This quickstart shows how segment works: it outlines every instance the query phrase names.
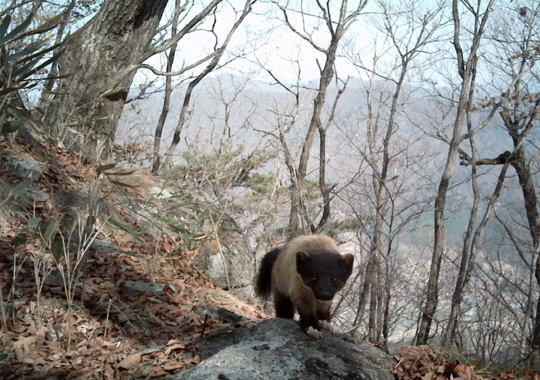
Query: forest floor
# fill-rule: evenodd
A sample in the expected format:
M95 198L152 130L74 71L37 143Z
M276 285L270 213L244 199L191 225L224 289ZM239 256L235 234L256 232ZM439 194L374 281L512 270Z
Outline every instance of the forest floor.
M58 217L59 209L50 202L58 191L80 188L82 183L97 176L95 166L60 148L31 149L22 144L10 146L5 141L0 143L0 158L3 163L15 154L29 161L48 159L46 173L31 186L48 195L47 200L28 205L15 201L7 205L8 194L4 191L0 221L0 280L5 312L0 333L0 371L2 379L103 379L152 378L178 372L198 363L200 359L196 346L189 342L209 333L244 326L248 322L224 323L195 311L202 308L225 309L243 317L247 321L255 321L265 317L259 306L242 301L221 290L203 273L194 266L191 259L195 252L179 248L181 238L161 237L157 247L155 236L144 234L138 239L123 231L102 229L98 238L110 240L119 250L113 253L89 252L84 265L79 265L80 279L72 289L65 288L62 273L68 277L69 268L64 257L54 258L49 248L43 249L43 233L37 233L29 226L34 219L46 226ZM128 281L164 284L160 292L130 292L125 285ZM13 186L24 180L2 165L0 179ZM42 288L38 303L38 290L35 273L37 267ZM52 272L44 282L43 270ZM71 296L73 300L71 310L68 306ZM125 192L136 191L126 187Z
M53 244L46 246L47 227L64 212L51 202L58 191L80 188L82 184L101 176L94 165L58 147L31 148L19 142L11 144L4 140L0 144L0 164L21 156L27 161L46 162L47 170L31 187L47 196L31 202L22 200L24 190L15 188L26 179L17 176L6 165L0 165L0 261L0 283L3 298L0 337L0 373L3 379L118 379L155 378L179 372L199 363L201 357L193 341L210 333L249 326L266 317L255 301L243 301L218 288L208 277L193 265L192 258L197 251L186 249L179 237L142 234L138 240L127 232L116 229L100 229L98 237L113 243L117 250L111 253L91 251L80 261L69 255L55 256ZM397 379L481 379L472 366L442 359L426 348L404 347L396 359L396 364L392 370ZM241 322L211 317L200 310L225 310L241 317ZM125 285L129 283L163 284L158 291L134 291ZM517 379L513 372L505 372L491 379ZM534 373L521 370L523 379L539 380ZM136 188L124 187L125 194L138 197ZM110 184L104 182L101 192L106 193ZM71 275L79 280L64 280Z

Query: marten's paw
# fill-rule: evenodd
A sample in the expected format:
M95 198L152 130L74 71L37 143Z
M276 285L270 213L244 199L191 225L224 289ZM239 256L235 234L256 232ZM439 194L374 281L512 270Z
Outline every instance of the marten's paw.
M333 328L330 322L321 320L319 320L318 323L319 328L322 329L329 331L331 333L333 333Z
M310 326L305 331L307 335L314 339L318 339L322 338L322 333L321 331Z

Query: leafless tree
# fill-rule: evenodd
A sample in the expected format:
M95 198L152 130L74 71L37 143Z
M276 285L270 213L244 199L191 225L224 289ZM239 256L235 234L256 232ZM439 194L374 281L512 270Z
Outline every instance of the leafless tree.
M103 144L107 152L113 142L119 118L131 84L137 70L143 67L149 68L144 62L155 55L166 51L198 26L216 7L222 0L209 1L199 12L195 10L175 36L166 41L151 45L157 30L168 0L146 1L117 1L105 0L96 15L82 27L69 36L65 44L65 50L59 62L59 80L53 105L49 108L45 119L50 124L55 135L61 135L69 125L83 127L81 136L107 136ZM92 155L96 154L97 138L92 138L89 144L79 145L79 151L93 151Z
M461 151L462 165L471 165L474 173L477 165L502 165L501 173L497 187L501 186L504 179L503 174L509 166L513 167L517 175L522 192L528 225L532 242L532 252L528 265L540 285L540 269L538 261L540 238L540 227L536 192L526 147L531 130L536 126L540 113L540 97L538 97L538 88L539 80L535 64L540 53L538 26L540 6L529 2L529 8L524 4L518 4L508 8L499 20L500 24L494 31L493 39L498 52L497 57L503 57L494 67L503 83L509 83L509 87L500 91L501 120L513 143L513 152L507 151L492 159L477 158L471 139L472 157ZM451 313L446 338L452 340L458 312L454 308L458 309L474 263L478 230L485 225L485 216L475 233L469 253L463 255L469 258L468 271L461 270L453 300ZM537 299L537 311L530 341L530 350L535 350L540 344L540 307ZM529 288L529 299L525 313L525 320L531 319L533 311L532 288L532 276ZM497 201L498 195L494 193L490 198L486 215L492 207L494 201ZM484 99L483 107L496 102L496 97ZM479 193L476 187L474 193Z
M456 55L457 70L461 80L459 96L459 100L456 106L456 112L451 136L448 140L449 146L445 167L439 183L438 192L435 202L434 219L434 245L429 276L426 293L426 300L421 315L421 321L416 336L416 343L420 345L425 343L429 337L431 324L438 304L438 285L442 258L444 250L444 216L447 194L457 158L459 146L463 139L461 132L467 109L471 91L474 91L478 61L478 53L494 0L490 0L484 7L479 0L475 5L467 0L453 0L452 7L452 15L454 24L453 43ZM472 17L473 23L469 32L472 36L468 49L468 56L465 55L461 40L464 35L461 24L462 16L466 13Z
M208 74L215 70L227 48L230 41L239 27L251 11L252 6L257 0L245 0L243 10L236 12L240 15L219 47L218 48L219 39L216 33L212 29L212 34L214 35L216 42L213 53L206 59L212 58L208 64L189 84L185 93L179 118L176 128L174 132L172 142L167 152L163 167L167 168L171 167L173 155L180 141L180 135L185 124L192 95L195 88Z
M2 20L2 42L0 46L0 80L1 98L0 107L3 111L0 117L0 124L4 124L4 118L8 116L16 120L28 120L32 118L32 114L28 109L40 109L40 106L36 107L29 104L26 91L36 91L36 87L44 89L48 87L48 83L43 85L44 80L42 72L48 69L54 71L60 51L60 45L62 38L62 29L74 5L73 1L69 3L51 5L39 0L34 2L22 1L13 1L0 5L0 16Z
M282 20L292 32L310 45L314 49L324 55L324 65L319 67L320 73L311 115L302 145L301 153L297 164L290 162L291 178L291 210L289 220L289 229L292 236L300 232L299 216L302 216L301 194L307 175L308 162L315 134L319 132L321 141L320 152L325 153L325 128L322 119L322 113L326 98L328 88L335 74L334 66L339 45L342 38L348 29L355 21L367 4L367 0L358 0L350 6L348 0L342 0L338 8L334 8L329 1L325 4L319 1L313 3L301 0L293 4L288 2L284 4L278 1L274 2L282 16ZM310 223L309 228L314 231L319 231L329 218L329 195L331 188L325 182L325 178L320 178L322 185L320 189L322 195L326 202L321 220L318 225ZM324 27L328 40L320 43L315 36L320 27ZM297 24L291 15L301 15L301 20ZM325 175L324 168L320 168L320 177ZM325 164L325 157L320 157L321 164Z
M430 51L430 46L437 38L436 32L440 26L442 7L425 8L414 2L402 2L382 1L378 3L380 14L375 19L375 23L384 40L379 48L377 43L371 64L364 64L359 53L351 54L351 62L361 70L369 72L369 80L365 86L367 106L365 118L366 127L365 148L359 149L369 167L368 172L371 179L368 185L371 201L372 217L367 219L365 229L370 239L367 262L359 295L356 316L356 321L361 320L365 306L369 303L368 340L387 344L389 332L391 289L390 271L394 241L407 224L416 218L423 209L417 202L401 202L404 198L410 196L410 182L405 173L411 169L408 162L415 142L406 140L396 135L401 123L406 123L406 119L399 121L399 115L411 90L410 86L404 89L406 80L411 77L410 71L416 72L429 61L418 57ZM360 215L367 213L365 208Z
M161 158L160 151L163 129L166 120L169 113L171 96L173 91L172 76L168 74L165 78L165 84L163 105L158 122L156 126L154 138L154 143L152 161L152 171L155 175L158 173L161 162ZM173 16L171 22L171 36L173 37L177 34L177 30L180 16L186 9L187 3L183 2L180 0L175 0L175 6ZM171 46L167 55L166 72L171 73L173 69L173 65L175 60L176 52L178 44L176 43Z

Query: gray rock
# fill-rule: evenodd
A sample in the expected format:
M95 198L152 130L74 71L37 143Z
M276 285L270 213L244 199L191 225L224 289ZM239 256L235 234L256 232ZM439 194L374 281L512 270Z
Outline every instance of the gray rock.
M274 318L262 322L253 328L236 330L226 333L208 337L197 342L201 353L205 359L197 367L165 378L169 380L253 380L257 379L276 380L299 379L303 380L336 379L359 380L391 380L395 378L390 371L394 360L382 351L358 340L324 331L322 339L314 340L303 333L296 321Z
M46 278L45 277L44 284L46 285L56 287L63 287L64 285L64 280L61 274L58 270L52 270Z
M154 186L153 186L149 188L149 193L156 197L158 199L167 199L172 197L173 195L170 190L166 189L162 189L158 187Z
M194 306L193 311L197 313L203 321L206 318L210 318L211 320L218 321L222 323L228 323L235 324L246 321L246 319L240 315L221 307L209 306Z
M49 200L50 198L50 196L44 192L40 190L32 188L31 187L28 191L29 195L30 195L31 199L37 202L45 202Z
M46 145L45 141L43 136L33 129L27 124L22 126L17 130L17 137L21 139L25 144L32 146L37 146L42 147Z
M198 268L204 272L221 288L229 291L235 295L248 300L253 294L253 290L251 286L254 275L253 269L252 254L243 232L228 215L221 213L214 218L221 218L222 224L218 232L219 236L219 243L215 240L207 240L199 247L195 256L194 261Z
M104 253L110 253L114 252L118 249L117 248L110 240L97 238L96 237L90 246L90 250L99 252Z
M55 193L53 197L53 201L56 206L69 207L84 207L88 202L88 197L83 190L76 189L74 190L68 190L62 189Z
M13 171L14 174L20 177L25 178L31 177L32 181L37 181L41 178L44 173L45 169L40 162L36 161L7 161L3 163L5 169Z

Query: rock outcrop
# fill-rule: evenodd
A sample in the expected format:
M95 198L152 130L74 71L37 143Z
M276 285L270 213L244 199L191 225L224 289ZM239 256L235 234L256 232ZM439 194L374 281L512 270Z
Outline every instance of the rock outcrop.
M198 366L184 372L164 378L170 380L254 380L258 379L273 380L299 379L304 380L336 379L359 380L390 380L394 378L390 371L394 359L382 351L363 342L349 337L324 331L322 339L314 340L303 333L296 321L277 318L262 321L256 327L240 329L208 337L197 342L200 351L204 359Z

